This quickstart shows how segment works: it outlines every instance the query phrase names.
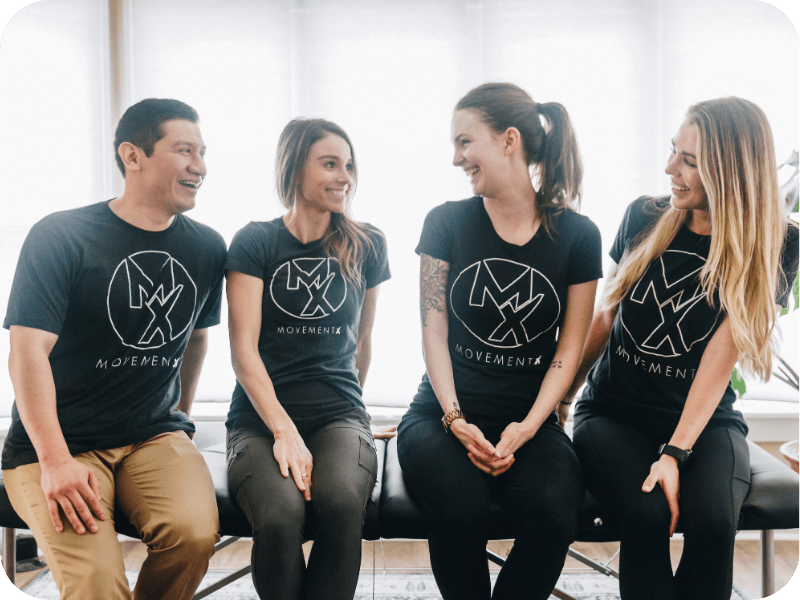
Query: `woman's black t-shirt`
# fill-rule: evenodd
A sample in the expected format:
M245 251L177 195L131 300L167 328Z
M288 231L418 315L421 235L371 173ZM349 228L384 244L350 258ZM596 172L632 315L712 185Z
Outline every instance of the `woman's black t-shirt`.
M231 244L225 268L264 280L261 327L258 345L260 356L277 391L283 385L306 382L312 380L322 382L333 388L337 394L363 408L362 394L355 362L359 325L365 292L390 278L385 237L373 227L368 233L373 243L361 265L362 284L358 288L342 276L337 258L326 255L320 239L304 244L289 232L281 217L268 222L251 222L236 234ZM237 381L228 416L229 420L243 413L255 414L255 410L241 384Z
M635 425L672 431L676 427L706 346L725 317L716 294L711 304L702 289L698 276L709 255L711 236L699 235L683 227L662 255L655 259L619 305L606 347L589 374L583 394L576 407L575 422L577 427L585 419L595 415L613 416ZM610 253L617 264L639 234L656 220L669 205L669 198L642 197L631 204L627 210ZM731 407L736 398L730 382L709 422L739 429L745 436L748 430L742 414ZM785 239L782 267L790 285L797 270L798 246L797 227L790 226ZM784 284L775 302L786 306L792 286Z
M480 196L465 200L446 203L431 210L426 219L416 252L450 263L447 293L449 333L448 344L457 395L462 409L468 414L516 420L524 417L533 405L556 348L559 330L565 314L568 287L602 277L600 232L587 217L567 209L557 214L549 234L542 225L531 240L521 246L506 242L496 232ZM426 373L414 400L439 405Z

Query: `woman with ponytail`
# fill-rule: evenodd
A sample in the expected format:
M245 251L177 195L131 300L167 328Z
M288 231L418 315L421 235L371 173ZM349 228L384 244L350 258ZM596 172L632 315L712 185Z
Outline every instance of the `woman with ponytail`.
M436 207L427 216L417 250L421 257L420 300L424 357L427 369L412 405L399 426L398 451L406 485L426 516L433 573L444 600L547 599L556 583L576 530L581 494L581 471L570 441L558 425L554 410L573 379L592 314L597 281L601 276L601 240L596 225L576 212L583 174L577 144L566 110L559 104L536 104L526 92L511 84L485 84L471 91L456 106L452 122L453 164L465 170L476 196ZM503 503L515 542L492 591L485 552L491 500Z
M748 429L741 413L732 408L735 396L729 381L737 359L744 371L768 379L772 368L776 305L786 306L797 267L798 229L787 220L779 194L771 129L763 112L752 102L732 97L701 102L691 107L674 140L666 171L672 182L670 197L641 198L629 206L610 253L615 265L608 277L599 309L595 315L576 378L559 411L565 415L571 399L586 379L587 386L576 408L574 441L588 484L616 507L621 528L620 581L621 598L631 600L728 600L731 596L734 541L740 510L749 487ZM684 534L683 553L675 575L671 568L669 539L679 524Z
M390 278L384 237L375 227L353 221L348 214L358 175L352 145L344 130L329 121L297 119L289 123L280 136L276 164L276 182L279 198L289 212L269 222L252 222L237 233L230 246L226 267L232 361L237 381L226 426L229 490L248 517L253 531L252 567L256 591L261 599L353 599L360 566L362 531L365 509L377 476L377 457L362 394L371 355L370 338L380 283ZM314 514L315 542L306 567L302 547L307 510Z

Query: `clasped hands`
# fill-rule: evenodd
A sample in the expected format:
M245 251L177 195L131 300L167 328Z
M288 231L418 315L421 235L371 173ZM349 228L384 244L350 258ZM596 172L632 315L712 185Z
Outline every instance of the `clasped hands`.
M463 419L456 419L451 425L450 430L468 451L468 458L478 469L493 476L497 476L507 471L514 463L514 453L533 436L521 423L511 422L503 432L499 443L495 447L485 438L481 430L473 424L468 423Z

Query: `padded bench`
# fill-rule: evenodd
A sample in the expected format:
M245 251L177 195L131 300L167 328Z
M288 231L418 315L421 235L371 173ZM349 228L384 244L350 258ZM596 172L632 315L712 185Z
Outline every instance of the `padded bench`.
M774 593L774 530L798 528L798 492L800 481L797 474L780 461L749 441L751 458L751 487L742 509L739 530L756 530L761 532L762 565L762 591L764 597ZM385 442L378 439L379 478L368 505L363 534L365 540L390 539L426 539L422 514L410 498L405 487L397 456L396 438ZM242 537L250 537L251 533L248 521L228 491L224 443L202 451L212 475L220 514L221 535L226 536L217 546L217 551ZM583 497L576 542L605 542L619 540L615 513L586 490ZM9 579L14 583L16 566L15 529L27 527L13 510L0 478L0 524L4 529L4 544L3 563ZM512 530L499 505L492 505L490 512L491 539L513 539ZM200 600L251 571L250 565L196 594L194 600ZM570 549L570 555L587 565L609 576L620 576L614 570ZM136 538L136 533L121 513L116 524L117 532ZM313 539L314 520L310 518L306 525L307 538ZM488 559L502 566L503 559L487 550ZM554 595L565 600L570 600L571 596L556 588Z

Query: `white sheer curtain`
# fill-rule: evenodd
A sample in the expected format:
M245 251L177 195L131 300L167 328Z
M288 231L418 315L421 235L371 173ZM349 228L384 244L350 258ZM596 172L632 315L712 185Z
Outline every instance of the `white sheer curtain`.
M108 20L105 3L100 0L80 1L50 0L25 7L6 25L0 38L0 208L0 312L4 318L13 276L22 243L31 225L49 213L103 200L109 188L112 170L111 135L106 124L108 96L107 68ZM9 415L14 396L7 368L9 333L4 329L0 335L0 416Z
M657 194L669 189L662 171L670 141L692 101L735 94L759 103L773 124L779 163L798 145L798 44L791 22L773 6L753 0L458 0L377 2L366 0L128 0L129 103L151 96L180 98L197 108L208 149L208 177L191 217L216 227L228 241L247 221L273 218L281 213L274 191L272 168L279 131L294 116L318 116L337 121L352 137L361 177L353 208L356 217L380 227L388 237L393 278L382 286L374 335L373 362L365 391L368 403L408 404L423 371L417 311L418 259L413 253L426 212L442 201L467 197L472 193L463 174L453 167L449 131L452 106L468 89L485 81L513 81L529 91L538 102L562 102L574 121L585 164L583 211L600 226L607 251L626 205L640 194ZM0 52L3 172L0 194L25 207L3 223L0 309L3 313L19 245L29 226L47 212L100 200L107 191L111 132L103 130L106 12L100 1L52 0L27 8L7 26ZM198 390L198 399L225 399L234 387L225 325L212 329L211 346ZM0 414L7 413L13 395L5 371L0 377ZM8 334L0 335L7 352Z

